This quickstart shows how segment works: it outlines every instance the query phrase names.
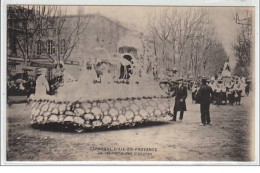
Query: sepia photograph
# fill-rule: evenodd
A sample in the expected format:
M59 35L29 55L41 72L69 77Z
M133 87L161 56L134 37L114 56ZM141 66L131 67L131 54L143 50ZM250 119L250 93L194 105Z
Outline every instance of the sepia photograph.
M73 161L137 161L162 161L177 164L183 161L195 163L206 162L232 162L244 164L259 163L256 142L256 129L259 125L256 118L256 76L255 72L256 54L256 15L255 6L180 6L138 5L132 6L120 5L56 5L36 4L7 4L5 12L6 20L5 44L1 46L5 48L4 63L6 71L4 75L5 81L1 90L1 107L5 109L5 114L1 111L4 128L4 140L1 154L5 164L40 161L44 162Z

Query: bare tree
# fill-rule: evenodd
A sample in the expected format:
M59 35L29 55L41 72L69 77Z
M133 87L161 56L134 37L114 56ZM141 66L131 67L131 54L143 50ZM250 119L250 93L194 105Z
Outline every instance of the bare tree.
M166 57L166 51L167 41L170 34L173 26L173 22L172 18L174 15L173 11L172 11L168 8L164 10L158 15L153 15L149 14L148 17L148 26L150 33L152 36L152 38L154 46L155 55L159 54L158 53L156 47L157 46L156 43L157 39L159 40L161 44L160 43L161 51L161 55L158 56L162 58L163 64L164 64Z
M237 58L237 63L235 69L235 73L236 73L240 75L247 75L249 74L249 70L251 63L253 47L252 48L253 42L253 28L252 26L253 22L252 11L248 10L239 10L241 11L236 11L234 18L235 22L239 26L240 30L239 35L238 33L236 42L233 47L234 49L234 53Z
M221 67L223 67L224 62L228 59L228 57L225 50L220 42L216 40L213 40L212 43L209 48L207 52L207 65L205 67L205 74L208 74L209 76L214 75L216 75L219 71Z
M210 62L214 62L210 59L216 57L211 55L212 51L211 49L216 49L220 50L219 47L214 46L214 44L221 44L217 42L214 33L214 28L209 17L208 9L204 8L193 8L188 10L184 9L179 10L172 8L168 8L163 10L160 14L156 16L156 13L148 15L148 22L149 34L152 41L153 39L155 53L158 57L163 59L163 61L169 58L171 62L164 63L163 69L170 64L172 68L177 67L180 74L185 75L191 72L195 77L200 73L206 74L206 70L208 66L211 66ZM162 54L158 54L159 51Z
M172 44L172 45L174 53L179 61L179 63L181 63L183 55L186 50L188 43L193 36L194 38L195 33L198 31L200 26L202 25L207 14L207 11L202 9L191 9L193 10L183 11L179 13L175 17L174 27L171 32L170 39L167 40Z
M33 48L36 40L41 40L50 28L52 21L55 16L57 8L50 6L29 6L31 5L23 6L13 6L9 5L7 10L8 16L8 34L10 34L10 38L12 42L12 45L14 50L18 49L17 54L22 56L26 65L32 58L34 54Z
M204 21L198 28L192 37L191 40L193 51L193 56L191 56L191 59L193 66L192 66L194 74L196 77L198 74L200 69L202 69L201 73L204 75L206 75L205 73L205 69L207 65L209 58L208 52L210 47L213 43L215 39L213 33L214 35L214 29L208 19L207 21Z
M52 59L53 59L59 64L66 61L70 56L73 50L77 45L79 41L81 36L85 31L89 23L93 16L91 15L82 15L82 9L78 10L78 15L71 16L67 16L66 11L66 9L61 9L60 7L57 11L57 14L52 24L52 28L54 28L49 32L52 32L52 38L54 39L55 51L48 51L48 48L49 49L47 44L42 44L43 49L46 55Z

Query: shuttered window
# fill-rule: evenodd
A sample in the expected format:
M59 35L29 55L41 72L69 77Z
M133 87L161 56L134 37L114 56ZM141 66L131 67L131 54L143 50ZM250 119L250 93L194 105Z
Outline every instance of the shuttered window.
M50 56L51 55L55 54L55 48L53 40L49 40L46 42L47 52Z
M64 54L65 52L65 39L61 39L63 40L60 40L60 54Z
M42 46L40 41L37 41L36 44L36 53L37 55L41 55L42 53Z

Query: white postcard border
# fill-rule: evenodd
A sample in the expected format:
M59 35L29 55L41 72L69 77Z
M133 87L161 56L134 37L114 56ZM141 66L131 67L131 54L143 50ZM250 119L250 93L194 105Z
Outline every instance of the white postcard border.
M6 119L6 68L7 64L6 49L6 33L7 29L6 12L6 4L35 4L35 1L31 0L3 0L1 3L1 72L1 139L1 164L4 165L259 165L259 96L259 1L257 0L188 0L184 0L180 1L176 0L162 0L158 1L154 0L150 0L149 3L145 0L129 0L125 1L115 0L89 0L86 2L82 0L69 0L57 1L54 3L50 0L37 0L37 4L64 5L143 5L164 6L168 5L181 6L251 6L255 7L255 76L255 161L251 162L222 161L209 161L196 161L198 162L190 161L36 161L7 161L6 158Z

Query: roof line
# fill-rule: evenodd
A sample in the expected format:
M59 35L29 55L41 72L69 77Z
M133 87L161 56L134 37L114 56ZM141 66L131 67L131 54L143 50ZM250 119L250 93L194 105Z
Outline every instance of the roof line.
M77 14L73 15L68 15L65 17L72 17L70 18L77 17L87 17L93 15L99 17L101 17L115 24L120 26L129 31L130 31L130 29L123 25L120 21L109 18L99 13L89 13L91 14L76 15Z

